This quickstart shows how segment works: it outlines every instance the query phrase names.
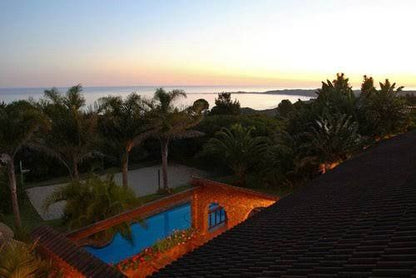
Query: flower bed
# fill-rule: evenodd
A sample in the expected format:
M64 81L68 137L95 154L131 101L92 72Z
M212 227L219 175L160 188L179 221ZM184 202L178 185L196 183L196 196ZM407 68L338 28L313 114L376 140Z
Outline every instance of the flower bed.
M121 262L116 265L119 270L124 272L128 270L137 270L141 264L152 261L153 259L157 257L161 254L177 246L184 244L191 239L196 237L197 234L195 229L191 228L190 229L178 231L175 231L169 236L156 242L153 246L145 249L140 253L132 257Z

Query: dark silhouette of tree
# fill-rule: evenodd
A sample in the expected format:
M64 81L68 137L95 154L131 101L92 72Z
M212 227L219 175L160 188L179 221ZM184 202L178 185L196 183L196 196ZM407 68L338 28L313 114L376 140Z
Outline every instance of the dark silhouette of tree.
M364 96L368 96L372 94L376 89L374 85L374 81L372 77L368 77L365 75L364 74L364 79L361 86L361 95Z
M121 97L115 96L109 96L100 99L100 115L102 112L99 123L99 130L105 140L104 145L116 151L120 156L122 172L122 178L123 186L128 187L128 172L129 154L133 148L141 144L144 140L153 135L157 132L157 128L151 125L148 115L148 110L146 105L142 100L140 96L135 93L131 93L124 101Z
M322 86L317 92L318 96L316 100L314 105L318 105L320 108L320 114L327 112L334 114L345 114L353 117L354 120L357 120L357 114L356 103L357 99L348 80L343 73L337 75L336 79L332 81L327 80L326 82L322 82Z
M238 115L241 113L241 109L239 101L236 100L232 101L231 98L231 93L222 93L218 94L218 98L215 99L215 105L211 110L210 114L215 115Z
M79 179L79 172L78 168L80 163L98 154L96 146L97 113L93 111L86 111L85 106L85 99L82 94L82 86L78 85L70 88L63 97L56 88L45 91L45 98L40 101L40 105L45 114L48 116L51 122L51 130L38 142L32 146L59 160L67 169L71 179Z
M181 97L186 97L185 91L179 90L175 90L167 92L160 87L155 93L152 103L149 104L152 109L153 119L158 129L157 138L159 139L161 146L162 168L162 177L164 190L169 192L168 177L168 150L170 141L174 139L189 138L202 135L201 131L189 130L198 124L202 119L202 112L208 108L204 101L196 101L193 105L182 110L174 106L174 101Z
M262 156L266 153L268 146L266 138L258 136L256 137L252 135L253 128L245 128L240 124L235 124L230 129L224 128L215 135L215 137L210 139L204 147L204 152L207 154L215 154L219 159L224 161L233 171L237 178L240 185L244 185L245 181L245 176L248 170L256 164Z
M15 223L16 227L21 227L21 220L18 201L15 171L15 157L18 151L21 150L24 145L28 144L40 127L44 126L44 127L48 126L48 122L45 116L29 102L25 101L18 101L8 104L0 103L0 159L1 165L7 168L9 184L11 195L13 213L15 218Z
M277 116L281 117L282 118L287 118L289 114L289 113L293 112L294 108L293 105L290 100L285 99L280 102L277 108Z
M321 169L323 174L331 168L333 164L337 164L346 159L361 147L361 137L358 132L358 123L352 120L351 116L345 115L346 114L338 115L324 114L312 125L310 131L307 132L308 141L303 146L305 152L311 154L305 157L306 160L313 161L319 165L322 165Z
M398 94L404 89L401 87L396 88L396 83L391 84L387 78L384 83L380 83L380 89L376 90L377 89L372 90L371 94L363 94L362 105L361 110L363 115L362 126L362 132L366 135L373 137L383 138L406 130L409 123L409 116L406 110L406 100Z

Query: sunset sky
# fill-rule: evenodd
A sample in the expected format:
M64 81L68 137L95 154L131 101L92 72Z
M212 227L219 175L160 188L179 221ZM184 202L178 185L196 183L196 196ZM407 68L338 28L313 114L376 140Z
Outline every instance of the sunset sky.
M118 1L89 0L71 1L4 1L0 2L0 87L20 87L63 86L81 83L85 86L154 85L213 85L274 86L278 88L315 88L326 78L333 78L336 72L345 72L356 87L364 74L371 75L380 81L387 77L409 88L416 88L416 40L415 29L416 0L385 1L381 0L350 1L346 0L276 1L259 0L183 1L176 0Z

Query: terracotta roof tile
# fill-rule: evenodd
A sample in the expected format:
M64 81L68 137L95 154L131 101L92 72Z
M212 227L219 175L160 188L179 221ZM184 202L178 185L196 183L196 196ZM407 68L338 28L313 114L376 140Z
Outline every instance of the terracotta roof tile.
M381 143L314 180L309 185L256 214L247 220L154 274L155 277L409 277L416 276L416 132L413 131Z
M120 278L125 277L122 273L98 259L85 250L77 246L77 245L62 234L47 226L41 226L32 231L32 237L37 241L39 246L44 248L57 256L74 268L87 277L92 277Z

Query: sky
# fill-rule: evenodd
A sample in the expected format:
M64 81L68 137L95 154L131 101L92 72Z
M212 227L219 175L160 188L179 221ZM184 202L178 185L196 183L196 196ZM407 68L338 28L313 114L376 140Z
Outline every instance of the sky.
M0 0L0 87L63 87L81 83L85 86L184 85L273 86L277 88L317 88L321 80L333 79L337 72L344 72L351 79L353 86L358 86L364 74L372 76L379 82L387 78L409 88L416 88L416 43L414 15L416 11L416 1L412 0L290 0L251 0L182 0L131 0L109 1L101 0L41 1Z

